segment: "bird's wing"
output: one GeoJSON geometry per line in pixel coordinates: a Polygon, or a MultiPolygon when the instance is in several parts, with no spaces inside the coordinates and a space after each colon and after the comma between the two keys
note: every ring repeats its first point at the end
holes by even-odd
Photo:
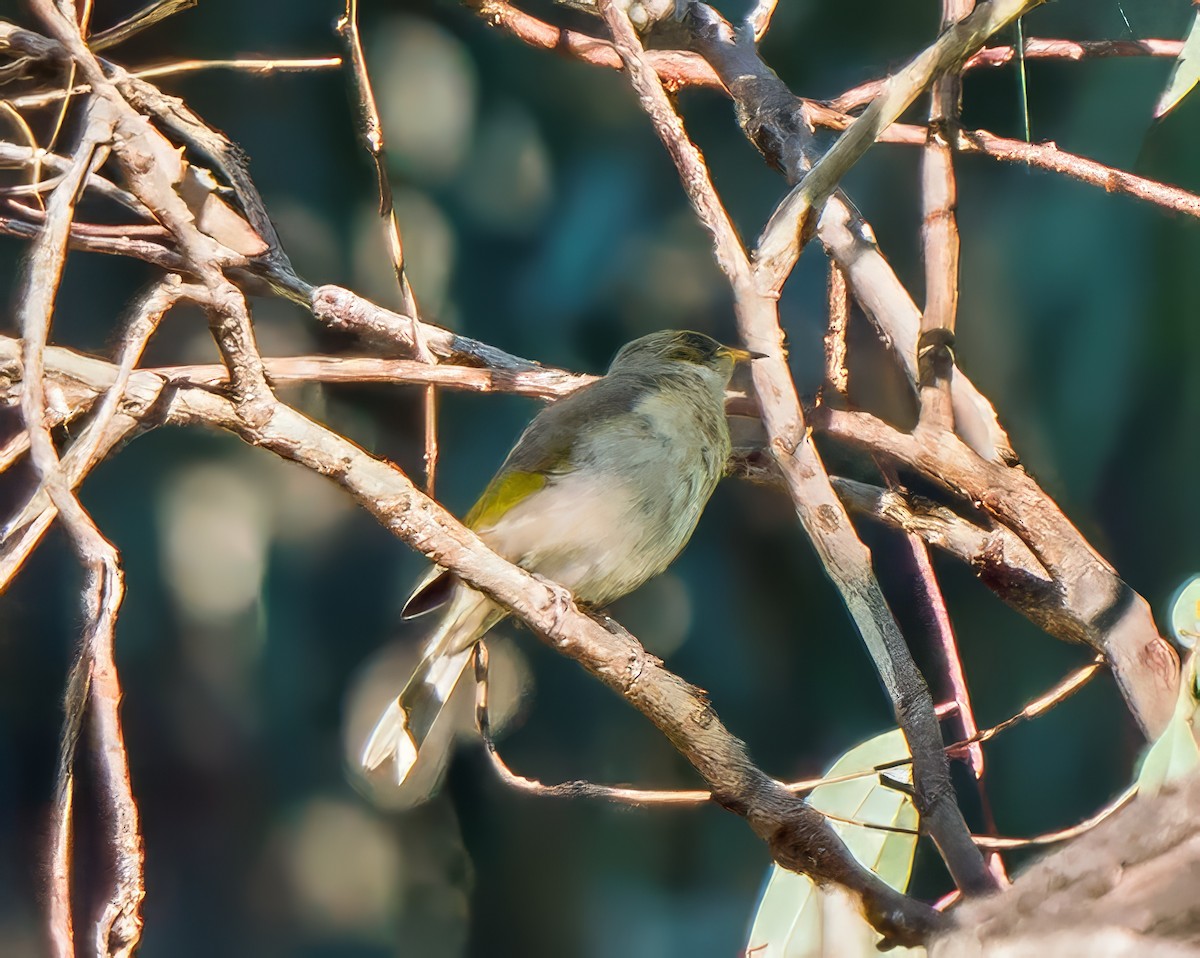
{"type": "Polygon", "coordinates": [[[632,410],[652,384],[651,380],[628,375],[606,377],[545,408],[527,427],[495,476],[464,520],[465,524],[477,531],[489,528],[511,508],[558,477],[570,473],[577,465],[580,436],[593,435],[609,421],[632,410]]]}
{"type": "MultiPolygon", "coordinates": [[[[591,433],[607,422],[632,410],[654,384],[652,378],[625,374],[605,377],[544,408],[524,431],[498,471],[464,519],[464,524],[479,533],[488,530],[513,507],[560,476],[571,472],[576,462],[579,436],[591,433]]],[[[404,607],[402,618],[412,618],[440,607],[449,599],[457,582],[456,577],[441,567],[433,567],[423,578],[404,607]]]]}

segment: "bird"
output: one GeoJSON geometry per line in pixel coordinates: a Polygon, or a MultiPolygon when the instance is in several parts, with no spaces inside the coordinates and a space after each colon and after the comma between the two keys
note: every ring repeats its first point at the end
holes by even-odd
{"type": "MultiPolygon", "coordinates": [[[[723,398],[736,364],[761,355],[723,344],[706,334],[667,329],[637,338],[618,350],[605,375],[545,408],[531,421],[463,521],[495,552],[531,573],[565,587],[582,607],[601,608],[665,570],[684,548],[727,465],[731,444],[723,398]]],[[[416,762],[422,746],[472,657],[477,642],[509,613],[443,567],[433,566],[419,582],[400,614],[404,620],[438,613],[437,624],[425,644],[421,661],[399,695],[388,704],[362,749],[361,764],[370,773],[391,759],[396,783],[403,784],[416,762]]]]}

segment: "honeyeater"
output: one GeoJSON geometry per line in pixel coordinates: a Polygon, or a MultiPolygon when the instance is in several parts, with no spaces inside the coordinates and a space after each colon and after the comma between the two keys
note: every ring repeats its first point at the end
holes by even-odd
{"type": "MultiPolygon", "coordinates": [[[[723,397],[736,363],[754,355],[692,331],[660,331],[629,342],[616,354],[605,376],[545,408],[531,422],[464,521],[494,551],[523,568],[565,586],[579,603],[599,607],[625,595],[665,569],[683,549],[725,468],[731,448],[723,397]]],[[[411,678],[379,719],[362,752],[362,764],[371,771],[391,759],[397,781],[403,783],[480,639],[508,612],[440,567],[432,567],[404,606],[404,619],[436,612],[438,621],[411,678]]]]}

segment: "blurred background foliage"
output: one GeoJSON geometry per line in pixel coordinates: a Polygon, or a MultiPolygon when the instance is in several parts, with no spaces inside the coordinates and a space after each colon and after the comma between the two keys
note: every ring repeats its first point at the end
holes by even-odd
{"type": "MultiPolygon", "coordinates": [[[[327,483],[224,436],[165,429],[137,440],[86,482],[82,500],[123,553],[129,589],[118,632],[126,733],[147,845],[146,956],[623,955],[732,955],[740,949],[769,859],[744,823],[716,809],[636,811],[511,794],[496,782],[477,749],[459,749],[438,795],[422,807],[348,771],[373,705],[413,659],[421,628],[398,626],[398,608],[423,563],[327,483]]],[[[362,25],[382,109],[413,284],[429,318],[528,357],[597,372],[620,343],[654,328],[685,326],[732,338],[729,296],[666,158],[621,76],[526,48],[450,0],[364,3],[362,25]]],[[[995,403],[1029,469],[1124,576],[1159,609],[1196,564],[1200,386],[1196,223],[1068,180],[972,157],[959,162],[963,253],[958,361],[995,403]]],[[[708,690],[720,714],[767,770],[780,776],[814,776],[838,753],[890,725],[888,706],[848,619],[781,494],[729,481],[719,489],[691,545],[670,572],[618,605],[614,613],[678,672],[708,690]]],[[[162,82],[240,144],[300,274],[394,304],[396,294],[342,75],[331,71],[263,77],[208,71],[162,82]]],[[[52,533],[0,605],[0,943],[11,958],[41,954],[42,863],[64,674],[80,623],[77,566],[60,536],[52,533]]],[[[509,625],[498,651],[501,710],[511,714],[502,750],[516,770],[536,777],[695,787],[695,776],[646,722],[566,661],[509,625]]],[[[1200,191],[1200,97],[1156,125],[1149,115],[1170,68],[1162,59],[1028,64],[1033,138],[1200,191]]],[[[1077,821],[1128,780],[1140,743],[1107,678],[1036,723],[1008,733],[988,748],[990,793],[1003,834],[1030,834],[1077,821]]],[[[824,98],[895,67],[935,35],[938,4],[783,1],[763,54],[797,93],[824,98]]],[[[1043,636],[955,565],[938,561],[982,723],[999,721],[1088,655],[1043,636]]],[[[127,65],[251,54],[333,55],[338,0],[204,1],[112,54],[127,65]]],[[[536,407],[517,398],[443,393],[439,497],[461,513],[536,407]]],[[[420,393],[408,387],[345,386],[291,390],[287,398],[415,475],[421,470],[420,393]]],[[[752,237],[785,188],[737,131],[728,101],[712,92],[684,92],[680,105],[740,229],[752,237]]],[[[920,303],[916,151],[880,145],[845,183],[920,303]]],[[[53,330],[56,342],[105,353],[122,307],[154,271],[138,263],[78,253],[71,256],[53,330]]],[[[1089,38],[1182,37],[1190,12],[1184,0],[1061,0],[1026,18],[1027,36],[1089,38]]],[[[819,383],[825,262],[810,247],[781,301],[800,389],[810,397],[819,383]]],[[[966,124],[1020,136],[1017,75],[1009,68],[970,74],[965,89],[966,124]]],[[[259,301],[255,320],[264,352],[354,351],[287,303],[259,301]]],[[[927,660],[927,625],[910,601],[912,571],[901,542],[866,527],[881,577],[919,657],[927,660]]],[[[209,361],[216,356],[201,316],[180,312],[161,330],[147,362],[209,361]]],[[[853,388],[892,415],[886,361],[860,318],[852,328],[853,388]]],[[[0,293],[11,303],[23,244],[0,238],[0,293]]],[[[917,892],[940,893],[944,876],[927,848],[918,855],[917,892]]],[[[598,33],[597,23],[538,1],[529,10],[598,33]]],[[[98,0],[93,22],[103,28],[136,4],[98,0]]],[[[0,491],[6,509],[27,489],[28,473],[11,474],[0,491]]],[[[864,464],[829,449],[836,468],[864,474],[864,464]]],[[[4,14],[28,22],[13,0],[2,0],[4,14]]]]}

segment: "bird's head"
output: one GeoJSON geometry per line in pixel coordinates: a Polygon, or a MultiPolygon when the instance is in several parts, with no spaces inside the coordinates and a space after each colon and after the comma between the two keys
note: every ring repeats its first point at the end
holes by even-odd
{"type": "Polygon", "coordinates": [[[609,368],[609,373],[627,370],[683,369],[694,368],[717,374],[724,382],[728,382],[736,363],[754,358],[754,354],[742,349],[726,346],[704,334],[692,331],[664,330],[638,338],[625,345],[615,356],[609,368]]]}

